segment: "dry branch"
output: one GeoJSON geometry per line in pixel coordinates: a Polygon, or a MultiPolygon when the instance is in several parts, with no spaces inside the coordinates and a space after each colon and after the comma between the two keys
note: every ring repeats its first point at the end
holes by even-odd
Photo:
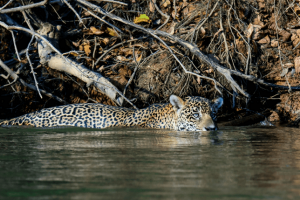
{"type": "Polygon", "coordinates": [[[36,7],[42,6],[46,4],[47,4],[48,0],[43,0],[45,1],[42,1],[38,3],[30,4],[31,5],[22,6],[14,8],[12,8],[0,10],[0,14],[4,14],[14,12],[21,11],[29,9],[36,7]]]}
{"type": "Polygon", "coordinates": [[[30,88],[32,90],[36,91],[40,91],[47,96],[56,100],[64,104],[68,104],[68,102],[42,89],[37,90],[39,89],[33,85],[27,83],[22,79],[13,71],[7,66],[5,65],[1,59],[0,60],[0,66],[15,80],[12,82],[16,82],[14,81],[18,80],[26,87],[30,88]]]}
{"type": "Polygon", "coordinates": [[[249,81],[271,87],[279,89],[290,90],[288,89],[295,90],[300,90],[299,86],[293,87],[283,86],[265,82],[264,80],[256,78],[255,76],[249,75],[244,74],[238,71],[233,70],[226,68],[215,62],[199,50],[197,46],[179,38],[175,36],[162,31],[149,29],[143,27],[137,24],[135,24],[127,20],[121,18],[108,12],[100,7],[88,2],[84,0],[77,0],[78,2],[91,8],[96,12],[100,13],[114,20],[118,21],[136,28],[141,30],[151,35],[157,39],[161,41],[161,40],[157,35],[167,38],[180,44],[187,49],[189,49],[191,53],[212,67],[225,77],[230,84],[233,89],[237,89],[240,93],[249,98],[251,96],[241,88],[231,76],[234,75],[249,81]]]}
{"type": "Polygon", "coordinates": [[[123,96],[121,92],[118,89],[99,73],[92,71],[81,65],[65,57],[60,53],[58,49],[53,46],[46,38],[51,34],[51,41],[59,38],[53,38],[56,36],[54,32],[53,27],[49,24],[43,24],[43,28],[40,31],[41,35],[33,31],[22,27],[14,26],[9,26],[4,23],[0,21],[0,25],[8,30],[19,30],[27,32],[40,39],[39,46],[38,45],[40,59],[42,64],[46,64],[47,63],[50,68],[57,70],[66,72],[77,77],[83,81],[88,85],[94,84],[101,92],[105,94],[119,105],[122,105],[124,99],[134,107],[136,108],[127,98],[123,96]],[[57,55],[53,55],[52,52],[58,53],[57,55]]]}

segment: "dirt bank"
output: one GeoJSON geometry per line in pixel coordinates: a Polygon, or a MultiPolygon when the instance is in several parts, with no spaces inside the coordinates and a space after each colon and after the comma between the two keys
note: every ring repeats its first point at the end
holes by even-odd
{"type": "MultiPolygon", "coordinates": [[[[141,108],[157,102],[167,102],[170,95],[175,94],[181,96],[196,95],[212,98],[222,95],[225,103],[218,118],[224,121],[238,119],[254,114],[268,113],[269,120],[298,126],[300,119],[300,6],[299,0],[294,1],[254,0],[248,1],[221,0],[187,1],[189,0],[165,1],[148,0],[142,1],[133,0],[108,2],[104,1],[59,1],[51,0],[42,2],[36,1],[13,1],[0,10],[0,40],[0,58],[3,63],[0,67],[0,118],[9,118],[44,108],[69,103],[97,102],[112,105],[141,108]],[[68,66],[67,70],[57,64],[52,64],[54,56],[61,58],[68,66]],[[107,79],[105,85],[101,80],[101,76],[107,79]],[[46,26],[51,28],[47,31],[42,31],[46,26]],[[78,68],[83,70],[75,73],[78,68]]],[[[4,6],[6,1],[0,1],[0,7],[4,6]]]]}

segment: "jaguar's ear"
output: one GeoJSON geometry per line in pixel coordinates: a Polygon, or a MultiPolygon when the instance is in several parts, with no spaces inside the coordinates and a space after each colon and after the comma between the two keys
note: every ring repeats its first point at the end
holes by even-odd
{"type": "Polygon", "coordinates": [[[176,111],[180,111],[178,110],[182,109],[185,104],[184,100],[183,100],[179,97],[175,95],[171,95],[170,98],[170,102],[173,106],[173,109],[176,111]]]}
{"type": "Polygon", "coordinates": [[[213,104],[212,105],[216,110],[217,111],[223,104],[223,98],[221,97],[217,98],[216,98],[213,100],[212,101],[213,104]]]}

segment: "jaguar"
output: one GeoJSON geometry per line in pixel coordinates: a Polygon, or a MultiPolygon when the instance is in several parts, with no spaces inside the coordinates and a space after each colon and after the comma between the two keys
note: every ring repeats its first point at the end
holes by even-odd
{"type": "Polygon", "coordinates": [[[32,113],[27,114],[8,120],[1,122],[0,126],[21,125],[31,125],[37,127],[75,126],[77,127],[94,128],[104,128],[122,126],[137,126],[149,128],[164,129],[171,129],[179,131],[202,131],[217,130],[216,119],[216,115],[223,102],[223,98],[220,97],[213,100],[209,100],[205,98],[197,96],[189,96],[183,99],[175,95],[171,95],[168,103],[153,104],[146,108],[136,110],[128,108],[105,105],[96,103],[72,104],[43,109],[32,113]]]}

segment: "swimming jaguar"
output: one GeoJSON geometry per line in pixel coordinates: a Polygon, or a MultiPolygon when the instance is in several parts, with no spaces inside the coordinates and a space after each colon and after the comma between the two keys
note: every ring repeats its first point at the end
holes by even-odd
{"type": "Polygon", "coordinates": [[[121,107],[110,106],[96,103],[74,104],[48,108],[5,121],[1,122],[0,126],[11,125],[31,125],[37,127],[73,126],[91,128],[102,128],[122,126],[137,126],[150,128],[167,129],[171,129],[181,131],[200,131],[217,130],[216,122],[216,113],[223,103],[223,98],[219,97],[211,101],[205,98],[197,96],[190,96],[183,99],[175,95],[170,95],[170,103],[160,104],[153,104],[146,108],[137,110],[121,107]]]}

